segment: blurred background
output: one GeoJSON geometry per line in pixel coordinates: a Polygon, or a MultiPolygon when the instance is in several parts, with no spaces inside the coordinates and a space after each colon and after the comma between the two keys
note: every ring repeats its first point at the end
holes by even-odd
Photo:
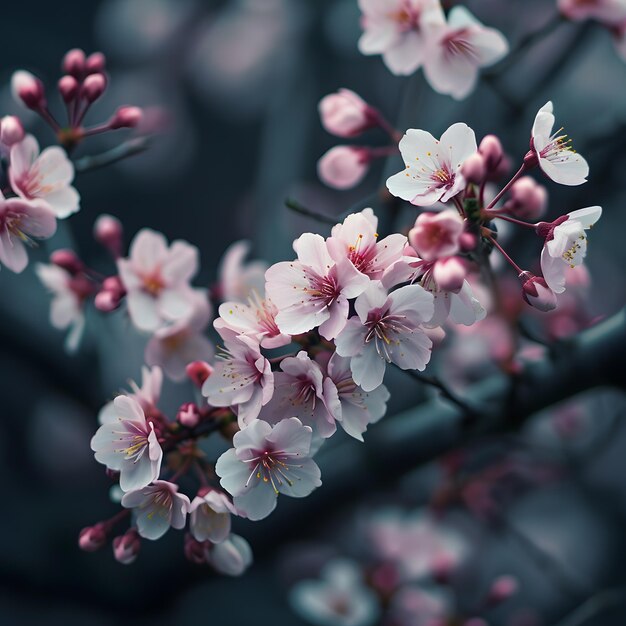
{"type": "MultiPolygon", "coordinates": [[[[223,578],[184,560],[181,534],[172,532],[159,542],[144,542],[139,560],[127,568],[114,561],[109,548],[91,555],[77,549],[78,530],[116,512],[106,495],[110,484],[88,448],[99,408],[132,378],[139,379],[144,341],[129,326],[122,312],[106,318],[90,310],[87,334],[76,356],[63,353],[63,335],[49,325],[49,299],[30,266],[21,276],[0,271],[0,467],[5,477],[5,513],[0,520],[0,624],[88,624],[306,624],[307,611],[293,590],[300,579],[318,578],[326,564],[346,557],[377,588],[378,598],[349,589],[346,596],[369,608],[364,622],[340,607],[321,624],[379,624],[380,611],[393,609],[389,623],[426,626],[416,615],[483,615],[492,626],[552,625],[597,591],[617,589],[597,615],[577,624],[626,625],[626,578],[624,530],[626,511],[624,396],[613,389],[589,392],[534,418],[515,436],[486,440],[386,481],[362,475],[363,487],[351,498],[320,497],[319,506],[298,510],[297,502],[285,503],[289,522],[274,526],[272,519],[236,527],[252,543],[256,564],[240,579],[223,578]],[[454,546],[455,577],[438,577],[432,562],[415,577],[431,576],[427,584],[416,583],[409,598],[390,600],[381,590],[392,589],[398,553],[380,538],[384,529],[398,541],[420,515],[431,516],[430,541],[454,546]],[[503,575],[514,577],[518,590],[505,602],[484,605],[494,580],[503,575]]],[[[425,128],[438,137],[453,122],[466,121],[478,134],[497,133],[515,164],[525,154],[534,113],[549,99],[592,168],[588,185],[572,188],[549,186],[549,218],[589,205],[602,204],[605,215],[593,232],[588,263],[592,283],[568,302],[567,317],[547,322],[529,314],[529,324],[552,336],[567,336],[624,306],[626,171],[626,63],[616,55],[608,31],[591,24],[565,24],[538,44],[494,85],[483,83],[462,103],[432,92],[419,73],[407,79],[391,75],[378,57],[363,57],[357,50],[360,17],[356,0],[120,0],[69,1],[9,3],[2,10],[0,114],[18,114],[43,143],[54,143],[54,135],[12,100],[8,83],[14,69],[28,69],[52,87],[58,78],[60,59],[70,47],[106,53],[111,87],[90,114],[96,122],[120,104],[140,104],[163,128],[146,152],[108,168],[78,175],[75,184],[81,195],[81,211],[30,258],[44,261],[53,249],[73,246],[88,263],[106,272],[112,269],[90,234],[94,220],[103,211],[121,218],[128,240],[145,225],[200,247],[202,270],[194,283],[203,287],[215,282],[219,260],[231,241],[250,239],[254,256],[270,263],[291,257],[291,241],[306,229],[327,234],[328,227],[284,208],[287,196],[329,216],[379,203],[380,181],[401,168],[399,158],[375,164],[362,185],[342,193],[324,187],[316,175],[316,160],[337,141],[322,130],[317,113],[319,98],[341,87],[352,89],[394,121],[398,129],[425,128]]],[[[436,366],[459,390],[475,379],[499,375],[492,348],[500,341],[488,330],[465,337],[451,337],[436,366]]],[[[557,13],[554,0],[477,0],[466,3],[482,22],[501,30],[512,44],[557,13]]],[[[391,372],[389,416],[418,404],[432,395],[398,372],[391,372]]],[[[537,242],[519,235],[508,244],[521,260],[539,258],[537,242]]],[[[174,410],[189,390],[166,386],[165,407],[174,410]]],[[[108,137],[81,147],[77,157],[106,150],[108,137]]],[[[350,453],[364,444],[344,442],[343,471],[350,472],[350,453]]],[[[397,216],[396,229],[409,227],[413,213],[397,216]]],[[[385,145],[385,137],[373,130],[367,145],[385,145]]]]}

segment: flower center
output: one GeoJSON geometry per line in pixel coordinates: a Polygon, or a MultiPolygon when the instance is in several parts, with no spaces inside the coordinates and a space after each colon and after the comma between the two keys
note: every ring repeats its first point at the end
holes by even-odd
{"type": "Polygon", "coordinates": [[[399,9],[389,14],[389,17],[396,22],[400,30],[404,32],[411,30],[419,30],[419,25],[420,11],[410,5],[410,0],[405,0],[399,9]]]}
{"type": "Polygon", "coordinates": [[[285,484],[292,486],[296,477],[289,476],[290,467],[301,467],[303,466],[293,464],[287,461],[293,455],[289,453],[269,450],[255,452],[255,456],[247,461],[252,469],[247,481],[246,482],[246,487],[248,486],[253,477],[266,483],[270,483],[277,496],[280,490],[277,488],[285,484]]]}
{"type": "Polygon", "coordinates": [[[441,167],[431,173],[431,178],[437,186],[450,186],[453,184],[454,178],[452,174],[445,167],[441,167]]]}
{"type": "Polygon", "coordinates": [[[393,335],[402,332],[412,332],[412,329],[407,326],[404,322],[406,316],[391,314],[387,311],[383,313],[381,310],[369,313],[365,326],[368,328],[364,341],[367,345],[374,340],[376,350],[379,356],[388,362],[392,362],[390,349],[393,344],[399,344],[398,340],[393,338],[393,335]]]}
{"type": "Polygon", "coordinates": [[[150,274],[143,276],[143,289],[152,296],[157,297],[165,286],[165,284],[158,270],[157,270],[150,274]]]}
{"type": "Polygon", "coordinates": [[[551,161],[563,161],[567,160],[567,152],[576,153],[576,151],[573,147],[572,143],[572,139],[565,134],[559,134],[564,130],[563,126],[550,137],[547,145],[545,147],[540,153],[541,157],[551,161]]]}
{"type": "Polygon", "coordinates": [[[333,304],[340,294],[340,290],[335,277],[331,275],[324,276],[320,276],[313,272],[305,269],[305,274],[309,282],[309,287],[304,287],[303,290],[312,297],[321,299],[327,307],[333,304]]]}
{"type": "Polygon", "coordinates": [[[445,56],[449,59],[453,57],[459,56],[474,60],[478,60],[478,56],[474,47],[468,38],[468,29],[461,29],[448,34],[443,38],[442,43],[445,56]]]}

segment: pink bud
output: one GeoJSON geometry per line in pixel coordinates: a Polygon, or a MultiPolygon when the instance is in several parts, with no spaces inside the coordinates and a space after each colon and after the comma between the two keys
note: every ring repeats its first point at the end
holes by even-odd
{"type": "Polygon", "coordinates": [[[486,162],[484,157],[478,152],[466,158],[461,168],[461,173],[468,182],[476,184],[482,183],[486,175],[486,162]]]}
{"type": "Polygon", "coordinates": [[[448,209],[437,213],[426,212],[419,215],[413,228],[409,231],[408,238],[411,245],[422,259],[430,261],[456,254],[459,250],[459,239],[464,229],[464,222],[455,210],[448,209]]]}
{"type": "Polygon", "coordinates": [[[139,124],[143,117],[143,111],[141,108],[134,106],[123,106],[118,108],[114,114],[110,119],[108,123],[109,128],[113,130],[121,128],[134,128],[139,124]]]}
{"type": "Polygon", "coordinates": [[[547,312],[555,309],[557,305],[557,299],[555,294],[548,286],[544,278],[535,276],[529,272],[523,272],[519,278],[523,281],[522,288],[522,294],[525,301],[530,305],[543,312],[547,312]]]}
{"type": "Polygon", "coordinates": [[[213,372],[213,367],[205,361],[195,361],[190,363],[186,367],[186,373],[190,380],[199,388],[201,388],[205,382],[213,372]]]}
{"type": "Polygon", "coordinates": [[[466,252],[474,250],[476,248],[478,241],[477,236],[471,233],[467,232],[463,232],[459,239],[459,243],[461,250],[466,252]]]}
{"type": "Polygon", "coordinates": [[[25,134],[23,126],[19,118],[15,116],[4,116],[0,122],[0,142],[9,147],[23,140],[25,134]]]}
{"type": "Polygon", "coordinates": [[[84,269],[84,264],[72,250],[66,249],[60,249],[53,252],[50,256],[50,262],[64,269],[72,274],[76,274],[80,272],[84,269]]]}
{"type": "Polygon", "coordinates": [[[511,187],[509,193],[510,197],[505,204],[503,208],[510,213],[514,213],[517,217],[528,220],[536,220],[544,213],[547,207],[547,192],[545,187],[539,184],[531,176],[524,176],[517,180],[511,187]]]}
{"type": "Polygon", "coordinates": [[[106,65],[106,58],[103,53],[98,51],[91,54],[87,58],[85,64],[85,70],[87,74],[100,73],[104,72],[106,65]]]}
{"type": "Polygon", "coordinates": [[[192,537],[189,533],[186,533],[184,541],[184,553],[186,558],[190,561],[198,565],[206,563],[206,549],[205,542],[199,542],[192,537]]]}
{"type": "Polygon", "coordinates": [[[95,240],[108,250],[116,260],[121,256],[123,243],[123,228],[120,220],[113,216],[106,214],[102,214],[96,220],[93,231],[95,240]]]}
{"type": "Polygon", "coordinates": [[[20,69],[12,74],[11,85],[12,92],[14,99],[23,102],[26,107],[33,109],[38,109],[46,105],[45,90],[42,82],[31,73],[20,69]]]}
{"type": "Polygon", "coordinates": [[[58,89],[61,96],[65,103],[73,101],[76,97],[78,93],[79,87],[78,81],[73,76],[68,74],[62,77],[61,78],[58,83],[58,89]]]}
{"type": "Polygon", "coordinates": [[[62,71],[67,74],[71,75],[76,78],[81,78],[85,70],[85,55],[84,50],[77,48],[68,51],[64,56],[62,63],[62,71]]]}
{"type": "Polygon", "coordinates": [[[99,291],[94,298],[94,305],[99,310],[106,313],[111,312],[119,307],[121,302],[119,295],[112,291],[104,290],[99,291]]]}
{"type": "Polygon", "coordinates": [[[200,422],[200,412],[198,407],[194,402],[189,402],[184,404],[179,408],[176,419],[184,426],[188,428],[193,428],[200,422]]]}
{"type": "Polygon", "coordinates": [[[346,89],[341,89],[337,92],[326,96],[320,101],[318,108],[322,124],[328,132],[337,136],[346,138],[356,136],[375,125],[378,115],[364,100],[353,91],[346,89]]]}
{"type": "Polygon", "coordinates": [[[107,85],[107,81],[105,75],[101,73],[97,73],[88,75],[83,83],[82,92],[83,97],[90,103],[92,103],[98,99],[104,92],[107,85]]]}
{"type": "Polygon", "coordinates": [[[478,149],[479,152],[483,157],[485,161],[485,165],[488,171],[492,171],[496,169],[500,163],[504,155],[504,151],[500,140],[494,135],[487,135],[482,140],[478,149]]]}
{"type": "Polygon", "coordinates": [[[467,274],[467,268],[461,259],[457,257],[450,257],[446,259],[441,259],[436,262],[433,269],[433,277],[438,286],[445,291],[458,292],[461,288],[467,274]]]}
{"type": "Polygon", "coordinates": [[[98,523],[93,526],[83,528],[80,532],[78,542],[80,549],[89,552],[97,551],[105,545],[107,538],[107,530],[105,524],[101,523],[98,523]]]}
{"type": "Polygon", "coordinates": [[[337,189],[346,189],[354,187],[362,181],[368,171],[371,158],[368,149],[354,146],[339,145],[332,148],[322,156],[318,162],[318,174],[321,180],[330,187],[337,189]]]}
{"type": "Polygon", "coordinates": [[[102,284],[102,288],[113,293],[118,295],[119,297],[123,297],[126,292],[125,288],[119,276],[116,275],[105,278],[102,284]]]}
{"type": "Polygon", "coordinates": [[[519,587],[519,582],[514,576],[505,575],[497,578],[493,583],[488,595],[488,602],[492,605],[501,603],[507,600],[517,592],[519,587]]]}
{"type": "Polygon", "coordinates": [[[124,535],[115,537],[113,540],[113,551],[115,559],[122,564],[130,564],[135,561],[139,553],[141,547],[141,543],[137,530],[131,527],[124,535]]]}

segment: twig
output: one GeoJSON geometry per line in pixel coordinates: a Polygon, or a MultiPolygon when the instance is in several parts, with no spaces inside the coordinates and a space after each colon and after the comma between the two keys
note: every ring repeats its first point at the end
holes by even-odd
{"type": "Polygon", "coordinates": [[[81,173],[101,168],[112,164],[127,158],[144,152],[150,145],[150,137],[139,137],[127,141],[105,152],[96,155],[86,156],[76,160],[74,163],[75,170],[81,173]]]}
{"type": "Polygon", "coordinates": [[[284,203],[287,208],[295,212],[323,223],[333,226],[337,224],[337,220],[331,217],[315,211],[306,207],[294,199],[287,198],[284,203]]]}
{"type": "Polygon", "coordinates": [[[604,612],[609,609],[621,606],[626,604],[626,587],[623,586],[601,591],[586,600],[572,612],[556,624],[556,626],[582,626],[594,618],[598,617],[604,612]]]}

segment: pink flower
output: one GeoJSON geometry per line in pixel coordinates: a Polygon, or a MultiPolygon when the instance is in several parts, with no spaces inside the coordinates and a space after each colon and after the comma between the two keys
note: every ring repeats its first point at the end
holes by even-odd
{"type": "Polygon", "coordinates": [[[192,313],[196,296],[188,283],[198,270],[198,249],[184,241],[174,241],[169,249],[164,235],[144,227],[135,237],[131,244],[129,258],[117,260],[117,264],[120,277],[127,292],[128,309],[133,322],[140,330],[154,331],[165,324],[184,318],[192,313]]]}
{"type": "Polygon", "coordinates": [[[342,356],[351,358],[350,366],[354,382],[368,392],[374,390],[382,384],[387,363],[393,363],[402,369],[414,369],[423,370],[430,359],[432,343],[421,326],[432,317],[434,311],[433,296],[418,285],[405,286],[389,294],[377,280],[355,301],[355,308],[358,315],[350,319],[335,341],[337,353],[342,356]]]}
{"type": "Polygon", "coordinates": [[[550,101],[541,108],[537,114],[532,128],[531,151],[525,159],[530,165],[537,164],[550,179],[557,183],[570,186],[576,186],[584,183],[589,172],[589,167],[585,159],[574,150],[566,134],[561,134],[562,128],[553,133],[555,121],[552,102],[550,101]]]}
{"type": "Polygon", "coordinates": [[[380,279],[385,270],[401,258],[406,241],[406,237],[400,234],[392,234],[379,241],[377,230],[378,220],[371,208],[367,208],[362,211],[347,216],[343,223],[333,227],[330,237],[327,241],[328,252],[337,263],[347,258],[359,272],[366,275],[371,279],[380,279]]]}
{"type": "Polygon", "coordinates": [[[146,346],[144,357],[147,364],[151,366],[160,366],[168,377],[175,381],[180,381],[187,377],[186,366],[193,361],[207,361],[213,358],[214,351],[213,346],[204,333],[211,317],[211,308],[204,290],[194,289],[190,295],[194,307],[189,315],[157,330],[146,346]]]}
{"type": "Polygon", "coordinates": [[[586,255],[587,243],[586,230],[590,229],[600,219],[602,212],[601,206],[593,206],[572,212],[550,224],[540,223],[537,228],[539,234],[545,237],[545,243],[541,255],[541,269],[547,285],[553,292],[560,294],[565,290],[566,276],[568,270],[582,264],[586,255]]]}
{"type": "Polygon", "coordinates": [[[339,145],[330,149],[319,159],[317,168],[320,180],[329,187],[341,190],[352,188],[359,184],[368,172],[371,159],[369,149],[357,146],[339,145]]]}
{"type": "Polygon", "coordinates": [[[130,491],[141,489],[158,478],[163,454],[155,433],[153,424],[147,421],[141,406],[133,399],[127,396],[121,395],[114,400],[115,412],[100,416],[105,420],[91,440],[91,448],[95,453],[96,460],[112,470],[120,471],[120,486],[123,491],[130,491]]]}
{"type": "Polygon", "coordinates": [[[298,257],[297,261],[276,263],[266,271],[266,293],[280,310],[276,318],[276,323],[282,332],[294,335],[306,332],[318,327],[321,335],[327,339],[334,339],[345,325],[348,314],[348,299],[354,298],[363,292],[369,282],[369,278],[358,271],[352,263],[346,259],[336,263],[329,253],[326,243],[321,236],[305,232],[293,244],[298,257]]]}
{"type": "Polygon", "coordinates": [[[170,527],[177,529],[184,528],[190,503],[186,495],[178,493],[178,485],[162,480],[156,480],[154,483],[143,488],[126,493],[121,500],[122,506],[133,510],[133,518],[140,536],[147,539],[154,540],[158,539],[164,535],[170,527]]]}
{"type": "Polygon", "coordinates": [[[216,544],[209,544],[205,552],[206,562],[214,568],[218,573],[230,576],[239,576],[245,572],[247,568],[251,565],[253,558],[252,550],[248,542],[241,536],[231,533],[228,538],[221,542],[216,544]]]}
{"type": "Polygon", "coordinates": [[[373,109],[356,93],[347,89],[341,89],[337,92],[326,96],[320,101],[318,108],[322,124],[329,133],[344,138],[354,137],[377,124],[377,112],[373,109]]]}
{"type": "Polygon", "coordinates": [[[189,508],[190,518],[190,532],[197,541],[210,541],[214,543],[219,543],[227,539],[230,533],[231,524],[230,515],[238,513],[227,495],[220,491],[211,489],[202,494],[195,497],[189,508]]]}
{"type": "Polygon", "coordinates": [[[454,6],[448,16],[448,23],[436,29],[424,60],[424,74],[432,88],[439,93],[450,95],[457,100],[467,97],[475,87],[480,68],[492,65],[504,57],[508,52],[509,46],[503,35],[499,31],[483,26],[464,6],[454,6]]]}
{"type": "Polygon", "coordinates": [[[261,354],[258,342],[250,337],[223,330],[224,348],[214,371],[204,383],[202,387],[202,393],[207,399],[210,405],[217,407],[236,407],[240,427],[243,427],[258,416],[262,406],[268,403],[272,397],[274,386],[274,376],[269,361],[261,354]]]}
{"type": "Polygon", "coordinates": [[[223,301],[230,301],[245,302],[255,293],[263,295],[265,280],[264,276],[267,266],[263,261],[243,262],[250,251],[250,242],[243,240],[234,243],[229,246],[222,257],[218,271],[219,280],[216,289],[218,298],[223,301]]]}
{"type": "Polygon", "coordinates": [[[74,167],[63,149],[57,146],[48,147],[41,152],[37,141],[32,135],[26,135],[22,141],[12,146],[10,154],[9,176],[12,189],[21,197],[25,199],[39,199],[45,201],[52,210],[58,219],[66,218],[80,209],[80,196],[76,190],[71,184],[74,177],[74,167]]]}
{"type": "Polygon", "coordinates": [[[56,220],[54,214],[47,204],[39,200],[29,201],[18,198],[6,199],[0,190],[0,262],[13,272],[18,273],[22,272],[28,264],[28,258],[25,245],[31,243],[33,239],[45,239],[50,237],[56,232],[56,220]]]}
{"type": "Polygon", "coordinates": [[[432,205],[438,201],[446,202],[463,190],[466,182],[461,172],[463,161],[478,150],[474,131],[463,123],[456,123],[445,131],[440,140],[436,140],[430,133],[422,130],[409,129],[400,142],[399,147],[406,166],[405,170],[387,179],[387,187],[392,195],[408,201],[415,205],[422,206],[432,205]]]}
{"type": "Polygon", "coordinates": [[[382,54],[384,63],[392,73],[398,75],[410,75],[418,69],[427,56],[429,37],[433,29],[445,25],[445,18],[439,0],[359,0],[359,5],[363,14],[362,23],[364,32],[359,41],[359,49],[364,55],[382,54]]]}
{"type": "Polygon", "coordinates": [[[431,261],[456,254],[460,248],[460,238],[464,228],[464,222],[456,210],[449,209],[436,213],[423,213],[418,216],[414,226],[409,232],[409,241],[411,245],[422,259],[431,261]]]}
{"type": "Polygon", "coordinates": [[[273,426],[261,420],[254,420],[247,427],[236,433],[233,439],[234,447],[222,454],[216,463],[216,473],[221,478],[220,483],[234,498],[234,506],[252,520],[258,520],[267,517],[275,508],[279,493],[294,497],[305,497],[321,484],[319,468],[309,456],[313,429],[304,425],[295,416],[284,420],[273,426]]]}
{"type": "Polygon", "coordinates": [[[278,423],[286,416],[298,417],[301,422],[311,427],[315,433],[324,438],[332,436],[336,430],[335,420],[339,419],[341,411],[337,388],[330,378],[325,377],[319,364],[311,360],[305,351],[300,351],[296,357],[286,357],[280,362],[281,371],[274,374],[274,395],[270,403],[261,411],[260,418],[271,423],[278,423]]]}
{"type": "Polygon", "coordinates": [[[580,21],[590,19],[594,19],[606,25],[613,26],[618,24],[626,20],[626,2],[623,0],[558,0],[558,7],[560,12],[569,19],[575,21],[580,21]]]}
{"type": "Polygon", "coordinates": [[[509,191],[509,198],[502,209],[524,220],[534,220],[539,219],[546,210],[547,206],[548,195],[545,187],[539,184],[530,176],[523,176],[516,181],[511,187],[509,191]]]}

